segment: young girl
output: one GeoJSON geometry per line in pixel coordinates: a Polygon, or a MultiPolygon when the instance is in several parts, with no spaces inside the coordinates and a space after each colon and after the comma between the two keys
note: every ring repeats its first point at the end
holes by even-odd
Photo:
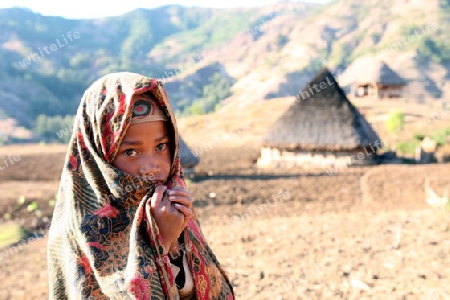
{"type": "Polygon", "coordinates": [[[48,258],[50,299],[234,299],[233,290],[228,278],[204,238],[194,212],[191,197],[185,186],[179,156],[179,140],[175,118],[170,102],[161,82],[138,74],[125,72],[106,75],[95,82],[84,93],[76,116],[51,225],[48,246],[48,258]]]}

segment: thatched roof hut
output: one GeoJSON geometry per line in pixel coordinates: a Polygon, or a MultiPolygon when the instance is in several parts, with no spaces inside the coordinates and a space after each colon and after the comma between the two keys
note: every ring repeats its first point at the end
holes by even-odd
{"type": "Polygon", "coordinates": [[[374,83],[386,85],[405,85],[406,81],[386,64],[384,61],[377,61],[372,64],[368,66],[368,68],[364,70],[361,74],[357,83],[362,84],[366,83],[367,84],[374,83]]]}
{"type": "Polygon", "coordinates": [[[194,167],[199,163],[199,158],[192,153],[192,152],[186,143],[180,135],[180,161],[183,168],[186,172],[191,172],[194,167]]]}
{"type": "MultiPolygon", "coordinates": [[[[276,120],[263,137],[261,154],[262,164],[271,162],[275,160],[287,160],[282,156],[289,157],[290,162],[295,161],[299,164],[303,164],[307,159],[309,163],[315,156],[314,162],[323,165],[335,164],[339,157],[347,157],[346,162],[351,154],[357,154],[365,148],[380,144],[379,138],[365,118],[347,98],[333,76],[327,69],[323,67],[298,95],[295,102],[276,120]]],[[[371,155],[365,154],[364,159],[360,158],[355,163],[366,163],[371,155]]],[[[370,149],[372,153],[377,151],[370,149]]]]}
{"type": "Polygon", "coordinates": [[[355,82],[353,88],[355,96],[361,97],[372,96],[379,98],[397,98],[403,96],[404,88],[408,82],[404,79],[393,70],[383,61],[375,61],[372,63],[367,65],[360,73],[357,80],[355,82]]]}

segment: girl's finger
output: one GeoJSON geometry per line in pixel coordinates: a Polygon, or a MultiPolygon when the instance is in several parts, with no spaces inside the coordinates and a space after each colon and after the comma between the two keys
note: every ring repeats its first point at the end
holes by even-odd
{"type": "Polygon", "coordinates": [[[183,188],[176,187],[174,188],[169,190],[168,192],[169,196],[180,196],[191,197],[190,193],[185,189],[183,188]]]}
{"type": "Polygon", "coordinates": [[[177,208],[174,204],[175,203],[172,203],[168,202],[167,206],[167,210],[165,210],[169,213],[173,213],[172,214],[174,213],[178,215],[179,217],[183,218],[185,217],[183,212],[177,208]]]}
{"type": "Polygon", "coordinates": [[[186,197],[182,197],[176,196],[178,197],[173,196],[169,196],[169,201],[171,201],[173,203],[179,203],[189,208],[193,207],[192,206],[192,200],[190,198],[186,197]]]}
{"type": "Polygon", "coordinates": [[[174,207],[178,210],[184,215],[185,219],[188,218],[190,218],[192,215],[192,210],[185,206],[178,203],[174,203],[174,207]]]}
{"type": "Polygon", "coordinates": [[[167,189],[167,187],[163,185],[162,185],[155,187],[155,191],[151,199],[150,203],[152,208],[155,208],[153,209],[160,207],[164,196],[165,196],[165,192],[167,189]]]}

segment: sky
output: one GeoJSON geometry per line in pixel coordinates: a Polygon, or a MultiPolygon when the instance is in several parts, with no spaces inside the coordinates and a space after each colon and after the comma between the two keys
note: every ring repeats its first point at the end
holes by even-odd
{"type": "MultiPolygon", "coordinates": [[[[68,19],[76,19],[99,18],[109,16],[116,16],[128,12],[137,8],[152,8],[170,4],[180,4],[188,7],[193,6],[221,8],[238,7],[247,6],[245,7],[262,6],[279,2],[276,0],[269,0],[247,1],[238,0],[216,1],[206,0],[168,1],[159,0],[149,1],[135,0],[115,1],[77,0],[66,1],[44,0],[0,0],[0,8],[21,7],[26,7],[37,13],[47,16],[61,16],[68,19]]],[[[310,0],[307,2],[324,3],[328,2],[331,0],[310,0]]]]}

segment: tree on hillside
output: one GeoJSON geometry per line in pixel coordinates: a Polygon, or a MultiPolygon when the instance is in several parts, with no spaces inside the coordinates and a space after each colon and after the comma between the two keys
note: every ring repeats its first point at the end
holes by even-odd
{"type": "Polygon", "coordinates": [[[231,95],[231,84],[228,79],[222,77],[220,73],[216,73],[210,77],[208,84],[203,87],[203,92],[201,98],[193,102],[191,106],[187,108],[187,114],[190,115],[206,114],[215,111],[220,105],[221,101],[225,99],[231,95]]]}
{"type": "Polygon", "coordinates": [[[35,122],[35,132],[40,136],[42,140],[46,142],[59,143],[67,143],[71,136],[74,119],[74,116],[70,115],[62,116],[55,116],[39,115],[35,122]]]}
{"type": "Polygon", "coordinates": [[[405,117],[404,113],[398,110],[393,110],[389,113],[389,117],[387,120],[385,124],[387,131],[390,133],[398,134],[401,130],[403,130],[405,122],[405,117]]]}
{"type": "Polygon", "coordinates": [[[386,130],[391,134],[395,135],[395,145],[397,142],[398,138],[398,134],[403,130],[405,122],[405,117],[404,113],[398,110],[394,110],[390,111],[389,116],[385,123],[386,130]]]}

